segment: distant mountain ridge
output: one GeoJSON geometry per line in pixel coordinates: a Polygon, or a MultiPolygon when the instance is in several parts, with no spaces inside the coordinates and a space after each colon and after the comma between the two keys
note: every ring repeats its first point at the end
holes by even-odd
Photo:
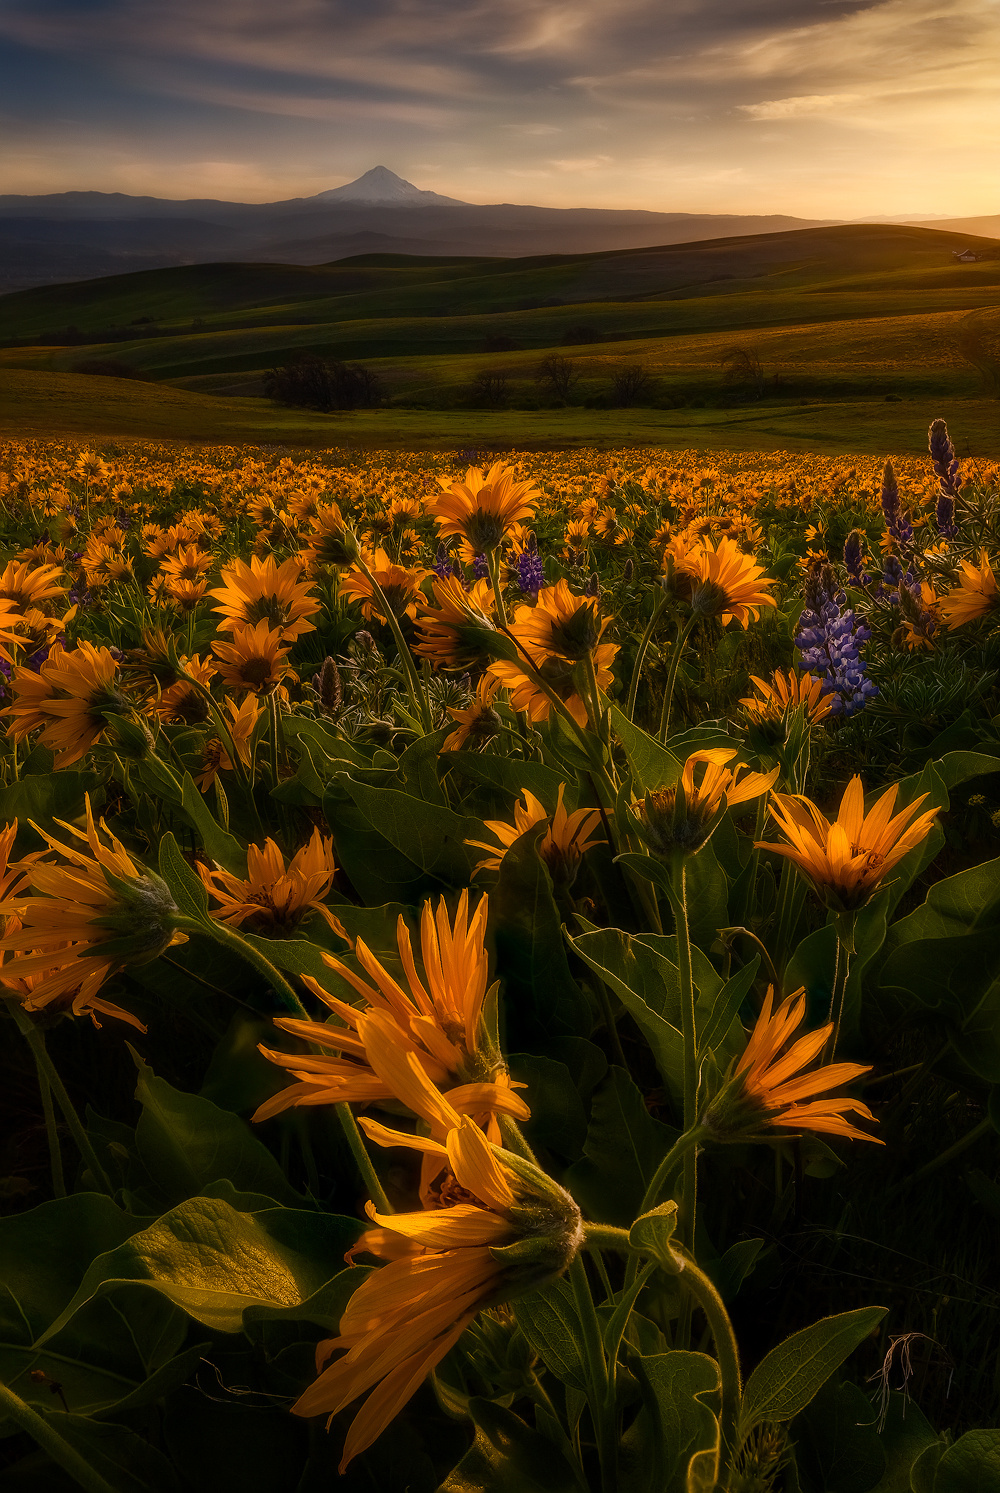
{"type": "Polygon", "coordinates": [[[835,222],[774,215],[695,214],[634,210],[553,208],[513,204],[472,204],[423,190],[380,165],[351,182],[310,197],[260,204],[204,199],[177,200],[80,191],[36,196],[0,195],[0,292],[177,265],[226,261],[316,264],[365,253],[514,258],[534,255],[597,252],[828,226],[835,222]]]}

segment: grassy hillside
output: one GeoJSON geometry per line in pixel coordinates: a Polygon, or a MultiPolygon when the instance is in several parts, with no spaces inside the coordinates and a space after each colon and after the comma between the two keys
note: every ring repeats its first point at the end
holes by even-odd
{"type": "MultiPolygon", "coordinates": [[[[654,382],[644,399],[666,417],[664,439],[676,424],[732,423],[784,420],[779,413],[846,401],[903,402],[903,425],[914,425],[910,403],[974,401],[997,388],[960,352],[970,321],[1000,348],[1000,240],[979,240],[980,262],[960,265],[952,255],[968,243],[966,235],[903,225],[851,225],[619,252],[524,259],[423,259],[373,254],[328,265],[197,265],[32,290],[4,297],[0,362],[16,412],[35,422],[59,407],[68,421],[97,420],[102,430],[196,438],[243,439],[242,429],[301,430],[306,441],[349,426],[361,430],[436,412],[463,432],[511,427],[537,411],[544,440],[575,439],[602,414],[623,431],[638,412],[609,410],[612,374],[624,364],[641,364],[654,382]],[[328,359],[363,360],[380,374],[389,409],[348,419],[282,411],[261,400],[264,372],[306,350],[328,359]],[[573,360],[576,379],[568,411],[537,376],[542,355],[552,349],[573,360]],[[725,379],[724,358],[734,345],[754,351],[763,369],[763,385],[751,392],[725,379]],[[486,368],[506,379],[498,412],[475,411],[474,379],[486,368]],[[98,362],[135,372],[137,382],[73,376],[79,364],[98,362]]],[[[885,407],[861,423],[877,431],[897,424],[885,407]]],[[[989,440],[989,404],[972,423],[989,440]]],[[[806,417],[792,413],[790,439],[806,417]]]]}

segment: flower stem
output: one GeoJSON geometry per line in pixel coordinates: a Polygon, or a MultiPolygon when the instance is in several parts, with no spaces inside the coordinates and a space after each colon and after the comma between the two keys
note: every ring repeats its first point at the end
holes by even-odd
{"type": "Polygon", "coordinates": [[[496,604],[498,620],[502,628],[506,629],[508,621],[499,578],[499,569],[497,551],[493,549],[486,552],[487,566],[496,604]]]}
{"type": "Polygon", "coordinates": [[[335,1104],[334,1108],[359,1171],[378,1212],[385,1215],[394,1212],[378,1178],[348,1102],[335,1104]]]}
{"type": "MultiPolygon", "coordinates": [[[[676,927],[680,989],[681,1024],[684,1053],[683,1096],[683,1128],[686,1136],[696,1128],[697,1120],[698,1065],[695,1005],[696,999],[686,891],[686,860],[682,860],[668,883],[667,889],[676,927]]],[[[685,1149],[683,1159],[684,1177],[679,1221],[681,1238],[690,1248],[693,1244],[695,1220],[697,1176],[696,1153],[693,1146],[685,1149]]]]}
{"type": "Polygon", "coordinates": [[[657,736],[662,743],[666,741],[669,730],[672,702],[680,660],[685,646],[697,619],[697,614],[693,614],[679,631],[672,651],[657,736]]]}
{"type": "Polygon", "coordinates": [[[414,714],[421,722],[427,735],[432,732],[433,726],[429,704],[420,686],[409,648],[403,636],[399,622],[378,582],[360,553],[355,562],[370,584],[383,616],[393,634],[402,667],[405,674],[414,714]]]}
{"type": "Polygon", "coordinates": [[[631,678],[625,713],[630,721],[634,720],[635,703],[645,657],[658,621],[668,603],[666,597],[661,594],[655,602],[650,618],[640,642],[631,678]]]}
{"type": "Polygon", "coordinates": [[[292,987],[276,967],[259,951],[228,926],[213,919],[202,920],[180,916],[174,919],[175,926],[182,931],[208,937],[243,958],[265,978],[290,1012],[302,1019],[309,1020],[308,1013],[292,987]]]}
{"type": "Polygon", "coordinates": [[[54,1197],[61,1198],[67,1196],[60,1144],[52,1096],[51,1086],[45,1072],[38,1064],[37,1056],[34,1053],[41,1100],[45,1122],[54,1197]]]}
{"type": "Polygon", "coordinates": [[[8,1420],[33,1439],[42,1450],[86,1493],[119,1493],[78,1450],[65,1440],[54,1425],[25,1402],[0,1380],[0,1416],[8,1420]]]}
{"type": "Polygon", "coordinates": [[[205,699],[226,752],[230,759],[234,773],[243,781],[247,781],[245,769],[237,751],[231,731],[210,689],[181,667],[177,668],[178,675],[187,682],[205,699]]]}
{"type": "Polygon", "coordinates": [[[578,1251],[569,1268],[569,1276],[581,1325],[582,1345],[588,1371],[588,1397],[598,1449],[603,1493],[615,1493],[617,1486],[617,1432],[615,1408],[608,1400],[608,1370],[601,1329],[582,1255],[578,1251]]]}
{"type": "Polygon", "coordinates": [[[92,1175],[96,1186],[110,1196],[114,1195],[114,1189],[101,1164],[90,1140],[46,1047],[43,1033],[33,1022],[18,1000],[10,1000],[9,1007],[16,1025],[29,1044],[40,1078],[44,1076],[51,1094],[58,1105],[81,1155],[92,1175]]]}
{"type": "MultiPolygon", "coordinates": [[[[689,1253],[678,1251],[682,1268],[679,1276],[704,1313],[713,1338],[720,1373],[721,1407],[719,1418],[724,1469],[730,1468],[738,1452],[738,1426],[742,1387],[738,1349],[732,1324],[721,1297],[710,1279],[699,1267],[689,1253]]],[[[722,1487],[729,1486],[723,1473],[722,1487]]]]}
{"type": "Polygon", "coordinates": [[[850,971],[850,958],[853,945],[853,930],[849,941],[842,940],[838,934],[838,956],[835,971],[834,989],[831,994],[830,1014],[828,1020],[832,1019],[834,1024],[824,1057],[825,1062],[833,1061],[840,1035],[847,987],[850,971]]]}
{"type": "Polygon", "coordinates": [[[618,1227],[589,1222],[584,1222],[584,1248],[590,1250],[612,1249],[625,1253],[629,1252],[630,1248],[628,1231],[618,1227]]]}

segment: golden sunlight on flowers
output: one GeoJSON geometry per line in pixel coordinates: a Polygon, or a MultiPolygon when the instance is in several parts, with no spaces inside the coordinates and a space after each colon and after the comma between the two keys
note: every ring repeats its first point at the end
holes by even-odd
{"type": "Polygon", "coordinates": [[[667,856],[674,851],[687,853],[696,850],[709,838],[724,810],[756,799],[771,788],[780,773],[777,767],[766,773],[753,772],[742,763],[727,766],[737,754],[737,748],[715,748],[693,753],[685,762],[678,783],[652,791],[630,805],[638,832],[655,855],[667,856]]]}
{"type": "Polygon", "coordinates": [[[1000,592],[994,572],[986,551],[982,549],[977,566],[965,560],[960,562],[961,576],[959,585],[942,596],[938,604],[939,615],[948,627],[958,627],[986,615],[1000,606],[1000,592]]]}
{"type": "Polygon", "coordinates": [[[776,606],[776,602],[767,589],[775,585],[774,580],[764,577],[763,568],[741,550],[734,540],[723,536],[714,549],[711,540],[706,539],[688,549],[678,563],[678,572],[688,583],[692,608],[703,616],[718,617],[723,625],[735,619],[744,629],[750,620],[759,620],[762,608],[776,606]]]}
{"type": "Polygon", "coordinates": [[[227,687],[237,692],[250,691],[267,694],[277,687],[286,676],[296,677],[290,669],[288,661],[289,646],[284,641],[280,630],[271,630],[266,620],[255,625],[237,628],[230,643],[217,639],[213,645],[213,652],[218,662],[218,673],[227,687]]]}
{"type": "MultiPolygon", "coordinates": [[[[363,558],[385,599],[385,604],[396,618],[415,616],[420,595],[419,588],[424,572],[405,568],[391,561],[383,549],[379,548],[374,553],[366,552],[363,558]]],[[[363,615],[368,621],[375,617],[384,622],[389,621],[383,614],[383,604],[368,576],[355,565],[342,579],[340,585],[341,595],[360,602],[363,615]]]]}
{"type": "Polygon", "coordinates": [[[578,809],[569,814],[563,804],[565,785],[560,783],[555,810],[551,816],[538,799],[529,790],[523,790],[521,798],[515,805],[514,824],[493,820],[485,820],[485,826],[500,843],[499,847],[481,841],[469,840],[466,844],[488,851],[489,855],[476,865],[474,875],[484,871],[498,872],[506,854],[518,839],[536,824],[547,822],[549,827],[538,845],[538,854],[545,862],[556,886],[568,887],[574,880],[584,853],[594,845],[604,842],[606,836],[594,834],[601,822],[600,812],[595,809],[578,809]]]}
{"type": "Polygon", "coordinates": [[[97,1025],[97,1012],[116,1017],[145,1030],[135,1017],[98,997],[98,991],[113,974],[131,964],[143,964],[160,956],[171,944],[185,942],[186,935],[175,930],[172,921],[178,910],[164,881],[136,863],[102,821],[95,826],[88,795],[86,802],[86,832],[57,820],[85,849],[43,833],[50,850],[24,863],[25,881],[36,895],[30,896],[15,888],[0,904],[0,913],[9,919],[0,950],[17,956],[3,964],[2,982],[20,992],[25,1009],[36,1010],[53,1006],[68,1008],[74,1016],[89,1014],[97,1025]]]}
{"type": "Polygon", "coordinates": [[[832,704],[828,695],[824,694],[822,681],[807,672],[777,669],[769,682],[752,674],[751,679],[757,691],[757,695],[741,698],[739,702],[748,718],[756,724],[779,724],[800,706],[805,706],[804,716],[807,725],[814,725],[827,718],[832,712],[832,704]]]}
{"type": "MultiPolygon", "coordinates": [[[[238,759],[244,767],[249,767],[252,759],[252,741],[257,724],[263,713],[263,708],[253,693],[246,695],[238,706],[228,695],[223,702],[222,714],[238,759]]],[[[195,774],[195,780],[203,794],[215,783],[219,770],[234,771],[234,763],[221,738],[217,735],[208,738],[203,746],[201,763],[195,774]]]]}
{"type": "Polygon", "coordinates": [[[573,1200],[532,1165],[492,1147],[475,1125],[456,1114],[443,1142],[422,1142],[390,1131],[394,1144],[431,1148],[439,1182],[435,1204],[415,1213],[379,1214],[370,1203],[367,1210],[376,1227],[367,1231],[352,1250],[389,1261],[356,1289],[342,1317],[338,1336],[318,1343],[316,1353],[317,1379],[291,1407],[295,1415],[333,1417],[358,1397],[368,1395],[347,1432],[340,1472],[380,1435],[452,1347],[480,1310],[554,1278],[570,1264],[582,1241],[580,1214],[573,1200]],[[334,1352],[344,1355],[324,1369],[334,1352]]]}
{"type": "Polygon", "coordinates": [[[448,1103],[473,1116],[498,1141],[497,1111],[525,1119],[530,1111],[516,1094],[484,1021],[489,964],[484,941],[489,900],[483,896],[470,920],[468,891],[462,891],[452,924],[443,898],[435,911],[429,899],[422,905],[419,942],[424,975],[418,973],[408,928],[401,914],[397,922],[397,947],[406,982],[405,989],[359,938],[353,952],[368,981],[333,955],[323,954],[324,963],[352,987],[366,1004],[353,1007],[327,991],[308,975],[302,982],[345,1023],[337,1026],[287,1018],[277,1019],[276,1026],[324,1050],[321,1054],[291,1054],[260,1048],[265,1056],[294,1075],[296,1082],[264,1103],[253,1117],[260,1121],[295,1105],[326,1105],[348,1101],[365,1104],[401,1097],[393,1066],[397,1059],[411,1053],[432,1084],[446,1086],[448,1103]]]}
{"type": "Polygon", "coordinates": [[[774,988],[770,987],[746,1047],[717,1096],[708,1107],[701,1123],[714,1141],[742,1141],[760,1139],[789,1130],[799,1133],[807,1131],[883,1143],[878,1138],[857,1128],[848,1117],[852,1115],[874,1122],[870,1109],[859,1100],[829,1093],[871,1071],[869,1065],[845,1062],[824,1065],[807,1072],[808,1065],[820,1054],[834,1028],[831,1022],[787,1045],[806,1017],[807,1004],[804,988],[788,996],[773,1010],[774,988]]]}
{"type": "Polygon", "coordinates": [[[239,878],[218,865],[211,869],[198,862],[197,870],[210,896],[218,905],[212,909],[212,916],[234,928],[250,924],[250,932],[270,934],[285,933],[297,926],[308,912],[317,912],[335,932],[343,934],[342,925],[321,900],[329,893],[336,871],[331,838],[322,836],[315,827],[309,842],[295,853],[286,868],[283,855],[275,842],[268,837],[263,847],[251,844],[247,851],[247,877],[239,878]]]}
{"type": "Polygon", "coordinates": [[[435,577],[432,583],[433,607],[421,596],[417,596],[416,641],[413,651],[419,656],[428,658],[434,667],[452,670],[470,669],[484,657],[482,638],[477,635],[483,629],[493,630],[496,602],[489,580],[478,580],[466,591],[461,580],[453,575],[443,579],[435,577]]]}
{"type": "Polygon", "coordinates": [[[4,713],[12,717],[7,734],[19,742],[37,728],[41,727],[40,741],[55,753],[55,767],[61,769],[73,765],[98,741],[107,725],[102,712],[127,713],[132,707],[116,687],[118,663],[106,647],[97,648],[83,639],[73,651],[66,651],[58,640],[37,674],[29,668],[18,668],[11,679],[13,702],[4,713]]]}
{"type": "Polygon", "coordinates": [[[427,500],[426,509],[436,518],[441,538],[456,534],[466,539],[476,554],[494,550],[515,524],[534,517],[536,506],[543,494],[532,479],[519,480],[512,469],[501,462],[495,462],[485,474],[480,468],[470,467],[463,481],[438,478],[441,493],[427,500]]]}
{"type": "Polygon", "coordinates": [[[769,812],[787,837],[787,844],[757,842],[757,846],[791,859],[827,905],[838,911],[852,911],[864,905],[892,869],[927,836],[938,812],[935,807],[917,814],[926,792],[893,817],[898,785],[886,789],[866,815],[861,777],[855,775],[845,789],[836,820],[831,824],[808,797],[773,793],[769,812]]]}
{"type": "Polygon", "coordinates": [[[601,618],[598,598],[571,593],[566,579],[561,580],[540,590],[536,605],[518,607],[510,630],[538,669],[553,658],[572,663],[603,654],[602,665],[606,668],[618,651],[615,645],[597,646],[612,618],[601,618]]]}
{"type": "Polygon", "coordinates": [[[472,748],[484,746],[498,735],[501,723],[493,704],[500,686],[499,681],[488,674],[481,677],[478,683],[474,703],[463,709],[449,708],[448,713],[457,726],[444,740],[441,751],[461,751],[467,744],[472,748]]]}
{"type": "Polygon", "coordinates": [[[319,601],[310,593],[309,582],[301,580],[301,562],[293,556],[278,566],[271,555],[262,560],[253,555],[249,566],[237,558],[224,567],[221,574],[223,585],[210,593],[220,604],[214,609],[221,614],[220,630],[235,633],[260,623],[276,630],[283,642],[290,643],[305,633],[316,629],[311,619],[319,610],[319,601]]]}

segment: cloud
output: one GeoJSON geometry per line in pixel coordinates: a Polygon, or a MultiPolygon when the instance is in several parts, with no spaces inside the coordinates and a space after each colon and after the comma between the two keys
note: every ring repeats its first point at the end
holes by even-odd
{"type": "Polygon", "coordinates": [[[769,120],[824,115],[859,101],[859,95],[855,93],[842,93],[793,96],[781,99],[767,100],[757,103],[737,105],[738,109],[759,120],[769,120]]]}

